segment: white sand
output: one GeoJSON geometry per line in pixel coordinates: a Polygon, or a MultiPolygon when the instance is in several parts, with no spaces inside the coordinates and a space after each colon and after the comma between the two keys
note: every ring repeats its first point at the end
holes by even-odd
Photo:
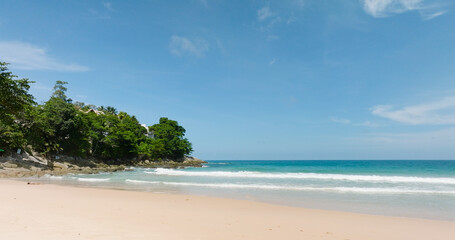
{"type": "Polygon", "coordinates": [[[118,239],[182,239],[189,240],[196,239],[225,240],[248,239],[316,239],[365,240],[370,239],[385,240],[402,239],[419,240],[455,239],[455,222],[449,222],[419,219],[378,216],[280,206],[257,202],[184,195],[155,194],[151,193],[74,187],[53,185],[27,185],[26,182],[6,180],[0,180],[0,240],[43,239],[49,240],[86,239],[96,240],[101,239],[111,240],[118,239]]]}

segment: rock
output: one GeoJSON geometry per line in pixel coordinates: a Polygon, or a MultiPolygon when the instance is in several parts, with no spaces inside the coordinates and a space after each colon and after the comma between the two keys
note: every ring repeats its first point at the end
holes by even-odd
{"type": "Polygon", "coordinates": [[[36,167],[32,166],[30,169],[30,171],[35,172],[41,171],[43,169],[36,167]]]}
{"type": "Polygon", "coordinates": [[[8,162],[4,163],[1,165],[5,168],[17,168],[18,167],[17,164],[13,164],[8,162]]]}
{"type": "Polygon", "coordinates": [[[80,173],[85,174],[89,174],[93,173],[94,170],[90,169],[92,168],[87,167],[83,167],[80,171],[80,173]]]}
{"type": "Polygon", "coordinates": [[[54,162],[53,165],[53,167],[58,169],[67,170],[68,168],[68,166],[66,164],[58,162],[54,162]]]}
{"type": "MultiPolygon", "coordinates": [[[[131,171],[134,170],[123,165],[110,165],[103,163],[96,159],[92,158],[80,158],[64,156],[59,156],[59,161],[49,161],[37,153],[33,152],[30,154],[24,151],[23,153],[10,156],[0,156],[0,178],[5,177],[18,177],[41,176],[48,174],[54,175],[77,174],[95,174],[101,172],[131,171]]],[[[177,160],[165,159],[150,161],[152,160],[145,160],[137,163],[132,166],[173,168],[196,167],[201,167],[204,161],[194,157],[187,156],[177,160]]],[[[130,162],[138,162],[133,160],[130,162]]]]}
{"type": "Polygon", "coordinates": [[[183,166],[190,166],[201,167],[204,163],[208,163],[207,162],[197,158],[189,156],[186,156],[184,157],[183,166]]]}

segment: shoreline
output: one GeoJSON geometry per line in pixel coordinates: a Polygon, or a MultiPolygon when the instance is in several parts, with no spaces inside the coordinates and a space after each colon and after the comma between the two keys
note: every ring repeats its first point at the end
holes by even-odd
{"type": "MultiPolygon", "coordinates": [[[[156,191],[148,189],[118,186],[112,186],[100,185],[98,181],[90,182],[93,184],[87,184],[88,182],[61,182],[41,177],[37,178],[33,177],[31,178],[3,178],[4,180],[8,180],[33,184],[42,185],[40,184],[75,188],[94,189],[134,192],[140,192],[154,194],[180,195],[205,197],[219,199],[227,199],[263,203],[278,206],[316,210],[340,212],[374,216],[393,217],[402,218],[430,220],[447,222],[451,222],[455,223],[455,220],[451,218],[429,216],[424,216],[420,214],[416,215],[406,215],[403,213],[399,214],[395,213],[390,213],[390,210],[386,213],[382,211],[375,210],[374,212],[356,209],[346,209],[344,205],[329,206],[327,205],[322,206],[314,205],[314,200],[310,201],[305,204],[298,204],[294,202],[286,202],[270,199],[255,198],[250,196],[244,196],[228,194],[224,195],[205,194],[189,192],[156,191]]],[[[55,177],[61,177],[60,175],[55,177]]]]}
{"type": "Polygon", "coordinates": [[[4,156],[0,156],[0,178],[7,178],[41,177],[46,175],[62,176],[70,174],[96,174],[106,172],[128,171],[129,167],[169,168],[202,167],[206,161],[190,156],[185,156],[181,161],[177,161],[169,159],[163,159],[154,161],[146,160],[137,161],[129,165],[119,165],[102,163],[99,159],[91,158],[80,158],[68,156],[59,156],[60,160],[51,161],[41,156],[36,155],[31,155],[26,152],[23,153],[4,156]]]}
{"type": "Polygon", "coordinates": [[[275,239],[282,237],[289,239],[443,239],[449,239],[455,235],[455,222],[412,218],[373,215],[285,206],[253,201],[179,194],[167,194],[95,188],[83,188],[74,186],[51,184],[29,184],[21,180],[0,179],[0,198],[4,199],[4,203],[0,206],[2,213],[0,217],[0,239],[30,239],[37,236],[42,236],[46,239],[149,239],[154,236],[163,239],[275,239]]]}

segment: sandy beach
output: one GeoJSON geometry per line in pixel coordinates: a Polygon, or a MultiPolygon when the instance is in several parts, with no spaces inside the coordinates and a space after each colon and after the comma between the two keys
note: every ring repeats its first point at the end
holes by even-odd
{"type": "Polygon", "coordinates": [[[0,197],[2,201],[0,205],[0,239],[133,239],[284,239],[340,239],[344,240],[367,239],[452,239],[455,235],[455,222],[449,222],[419,219],[379,216],[340,212],[288,207],[250,201],[225,199],[198,196],[165,194],[89,188],[79,188],[67,186],[43,184],[28,184],[22,181],[0,180],[0,197]]]}

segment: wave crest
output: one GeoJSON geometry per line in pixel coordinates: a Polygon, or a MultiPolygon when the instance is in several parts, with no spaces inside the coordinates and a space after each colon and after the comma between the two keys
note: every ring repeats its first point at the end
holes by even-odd
{"type": "Polygon", "coordinates": [[[106,182],[110,180],[110,178],[77,178],[78,181],[87,182],[106,182]]]}
{"type": "Polygon", "coordinates": [[[151,184],[156,185],[156,184],[176,186],[204,187],[215,188],[245,189],[275,190],[307,191],[331,192],[346,193],[371,194],[432,194],[451,195],[455,195],[455,191],[446,191],[424,190],[409,189],[399,188],[371,188],[349,187],[307,187],[295,186],[275,185],[253,184],[245,184],[223,183],[205,183],[183,182],[168,182],[132,180],[133,179],[127,179],[124,181],[131,183],[151,184]]]}
{"type": "Polygon", "coordinates": [[[258,178],[281,179],[310,179],[327,180],[350,181],[377,182],[402,183],[417,183],[440,184],[448,184],[455,185],[455,178],[438,178],[424,177],[402,176],[391,176],[369,175],[358,175],[336,174],[305,173],[269,173],[245,171],[239,171],[235,172],[229,171],[187,171],[168,169],[159,168],[152,171],[147,171],[144,173],[159,175],[184,176],[211,177],[243,178],[258,178]]]}

